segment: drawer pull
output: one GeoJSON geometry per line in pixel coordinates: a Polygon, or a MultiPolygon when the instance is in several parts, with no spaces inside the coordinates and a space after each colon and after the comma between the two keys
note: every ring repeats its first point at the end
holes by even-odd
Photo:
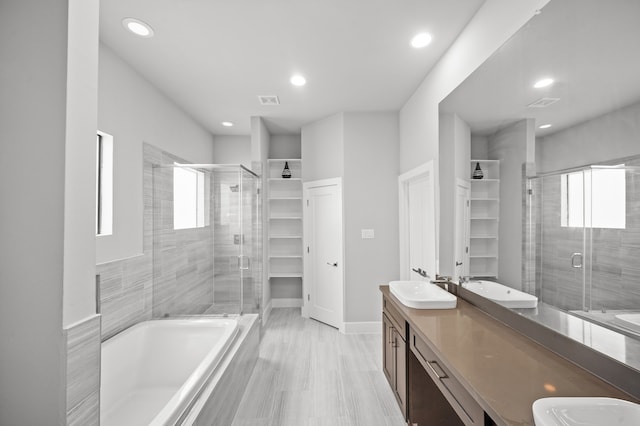
{"type": "Polygon", "coordinates": [[[437,362],[438,361],[426,361],[427,365],[436,376],[439,379],[444,379],[448,378],[447,374],[441,369],[437,362]],[[434,365],[438,367],[439,373],[434,367],[434,365]]]}

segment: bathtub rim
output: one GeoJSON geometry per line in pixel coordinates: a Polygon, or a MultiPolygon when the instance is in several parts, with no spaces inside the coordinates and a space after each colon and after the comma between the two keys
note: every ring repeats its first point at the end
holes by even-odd
{"type": "Polygon", "coordinates": [[[464,285],[465,289],[495,302],[508,308],[521,309],[531,309],[536,308],[539,300],[536,296],[529,294],[517,289],[512,288],[498,282],[479,279],[473,279],[464,285]],[[510,291],[515,295],[521,296],[520,299],[496,296],[487,292],[478,292],[471,289],[468,284],[479,283],[488,287],[499,288],[503,288],[510,291]]]}

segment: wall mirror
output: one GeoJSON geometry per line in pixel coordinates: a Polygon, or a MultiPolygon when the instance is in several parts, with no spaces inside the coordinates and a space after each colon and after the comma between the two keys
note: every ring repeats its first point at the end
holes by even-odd
{"type": "MultiPolygon", "coordinates": [[[[559,0],[550,2],[517,33],[440,104],[441,130],[444,116],[454,116],[458,127],[466,130],[466,176],[471,182],[471,198],[468,273],[486,276],[507,286],[538,297],[536,308],[514,308],[520,313],[635,369],[640,371],[640,77],[640,3],[636,0],[559,0]],[[487,206],[474,208],[474,171],[477,160],[498,161],[498,171],[484,170],[484,189],[479,192],[487,206]]],[[[441,159],[441,168],[453,162],[441,159]]]]}

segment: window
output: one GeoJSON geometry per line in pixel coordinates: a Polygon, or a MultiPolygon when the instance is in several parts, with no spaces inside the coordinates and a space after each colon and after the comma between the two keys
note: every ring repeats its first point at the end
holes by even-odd
{"type": "Polygon", "coordinates": [[[113,221],[113,137],[103,132],[97,132],[96,159],[96,235],[112,235],[113,221]]]}
{"type": "Polygon", "coordinates": [[[205,173],[192,168],[184,167],[174,167],[173,172],[174,222],[174,229],[185,229],[203,227],[207,225],[205,199],[205,173]]]}
{"type": "Polygon", "coordinates": [[[590,170],[565,174],[561,174],[561,227],[581,227],[623,229],[626,227],[626,194],[625,171],[623,166],[605,167],[599,166],[590,170]]]}

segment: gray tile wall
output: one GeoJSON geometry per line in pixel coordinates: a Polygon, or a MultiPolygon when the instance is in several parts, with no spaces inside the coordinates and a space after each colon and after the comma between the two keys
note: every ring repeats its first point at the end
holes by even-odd
{"type": "MultiPolygon", "coordinates": [[[[153,232],[154,236],[153,243],[153,317],[160,317],[171,315],[202,314],[213,304],[213,230],[211,225],[200,228],[174,230],[173,210],[173,168],[156,168],[153,172],[153,232]]],[[[163,163],[168,164],[178,160],[165,153],[163,163]]],[[[212,174],[206,173],[204,178],[209,180],[209,188],[212,188],[211,182],[212,174]]],[[[209,193],[209,201],[213,198],[209,193]]]]}
{"type": "MultiPolygon", "coordinates": [[[[154,217],[154,165],[187,162],[146,143],[143,146],[143,196],[144,200],[143,215],[143,254],[133,257],[97,265],[97,273],[99,277],[99,289],[100,311],[102,315],[102,340],[106,339],[134,324],[151,318],[157,312],[173,314],[177,313],[177,307],[182,308],[186,302],[202,295],[203,291],[194,293],[195,281],[203,288],[203,280],[194,275],[194,263],[196,269],[210,270],[212,267],[202,260],[207,254],[197,254],[201,247],[190,244],[196,236],[188,230],[177,235],[175,231],[160,235],[161,244],[161,262],[166,262],[166,267],[160,269],[156,288],[154,288],[154,252],[154,221],[161,220],[154,217]],[[187,295],[183,298],[178,297],[178,302],[165,312],[164,309],[169,303],[165,297],[171,294],[179,296],[183,289],[187,295]],[[160,308],[154,311],[153,301],[154,292],[159,299],[160,308]],[[171,251],[184,250],[182,256],[171,256],[171,251]]],[[[172,210],[165,205],[172,201],[172,187],[165,184],[163,188],[166,193],[162,195],[165,210],[172,210]]],[[[169,219],[172,227],[172,217],[163,217],[166,229],[169,219]]],[[[198,313],[197,310],[187,310],[183,313],[198,313]]]]}
{"type": "Polygon", "coordinates": [[[65,330],[67,356],[66,373],[67,380],[66,397],[67,425],[99,425],[100,356],[101,348],[100,326],[101,320],[100,315],[96,315],[65,330]]]}

